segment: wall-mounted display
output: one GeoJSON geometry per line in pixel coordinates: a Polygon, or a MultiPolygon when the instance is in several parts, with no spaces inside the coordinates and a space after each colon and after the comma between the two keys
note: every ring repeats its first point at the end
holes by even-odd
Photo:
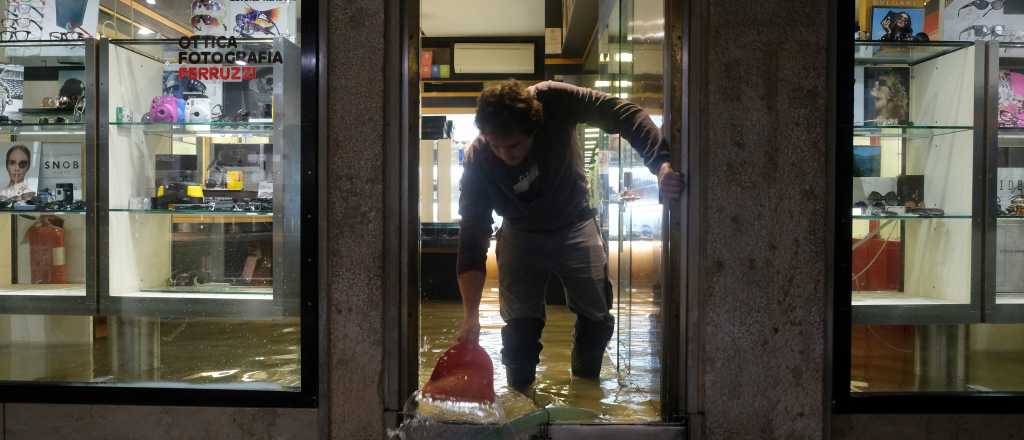
{"type": "Polygon", "coordinates": [[[853,317],[855,323],[886,324],[964,323],[980,321],[981,287],[978,269],[981,256],[981,205],[976,202],[984,188],[973,183],[984,162],[976,157],[982,145],[973,104],[980,97],[974,81],[984,77],[985,47],[966,43],[915,43],[857,42],[858,85],[853,104],[863,110],[855,113],[852,188],[852,257],[853,317]]]}
{"type": "Polygon", "coordinates": [[[69,314],[95,312],[96,297],[93,259],[89,258],[94,245],[88,233],[94,226],[94,189],[89,183],[89,166],[94,165],[88,145],[94,120],[85,110],[86,85],[91,86],[93,42],[0,42],[0,151],[4,154],[5,166],[0,180],[0,312],[69,314]],[[66,81],[76,77],[79,87],[69,87],[66,81]]]}

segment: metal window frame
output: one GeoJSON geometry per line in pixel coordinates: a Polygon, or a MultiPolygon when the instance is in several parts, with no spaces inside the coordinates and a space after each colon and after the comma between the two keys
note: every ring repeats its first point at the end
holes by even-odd
{"type": "MultiPolygon", "coordinates": [[[[852,270],[852,256],[847,245],[852,229],[851,213],[852,195],[848,184],[852,177],[852,148],[854,98],[853,94],[854,62],[853,21],[846,18],[854,16],[855,0],[835,0],[835,7],[830,9],[833,31],[829,36],[829,108],[828,133],[833,147],[829,158],[832,220],[828,223],[832,233],[827,247],[833,264],[828,269],[828,286],[831,291],[828,297],[826,323],[826,401],[832,414],[872,413],[910,414],[969,413],[1024,413],[1024,393],[995,392],[987,393],[943,392],[891,393],[851,393],[850,387],[852,360],[852,326],[855,322],[852,301],[852,283],[848,275],[852,270]]],[[[989,217],[984,196],[992,182],[986,179],[986,168],[990,167],[993,118],[989,117],[993,87],[990,83],[992,61],[988,55],[991,51],[982,43],[977,46],[981,76],[976,79],[976,106],[983,110],[975,112],[975,190],[973,232],[975,239],[972,250],[980,254],[972,258],[972,302],[980,317],[969,322],[979,322],[991,292],[983,282],[991,267],[988,263],[992,251],[990,237],[982,235],[989,217]],[[984,291],[985,299],[976,298],[984,291]]]]}

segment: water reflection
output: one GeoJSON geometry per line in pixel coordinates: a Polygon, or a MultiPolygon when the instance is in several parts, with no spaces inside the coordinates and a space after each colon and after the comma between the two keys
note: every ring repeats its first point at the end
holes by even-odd
{"type": "MultiPolygon", "coordinates": [[[[657,305],[650,291],[639,290],[633,293],[633,305],[630,309],[631,317],[631,343],[625,348],[632,358],[630,371],[619,371],[614,355],[618,338],[613,336],[603,364],[600,383],[583,380],[572,380],[570,368],[572,333],[575,317],[565,306],[547,306],[547,322],[542,337],[543,349],[532,396],[528,397],[507,388],[504,368],[500,361],[501,339],[500,331],[504,324],[499,315],[497,293],[486,288],[481,303],[481,323],[480,344],[490,356],[495,367],[495,383],[497,400],[506,421],[513,420],[545,407],[566,406],[590,410],[598,414],[601,421],[618,422],[647,422],[659,420],[660,403],[657,382],[660,372],[656,349],[660,341],[656,333],[657,305]]],[[[439,358],[455,341],[457,329],[462,317],[462,306],[458,303],[424,302],[421,306],[420,385],[425,384],[439,358]]]]}
{"type": "MultiPolygon", "coordinates": [[[[46,329],[73,322],[93,327],[93,336],[71,343],[53,338],[49,340],[0,344],[0,381],[36,381],[104,383],[108,384],[153,382],[159,386],[173,383],[177,386],[197,385],[229,387],[243,383],[249,389],[298,389],[301,383],[299,327],[299,320],[259,321],[196,320],[149,320],[150,329],[158,334],[155,350],[132,350],[127,347],[115,347],[104,320],[88,317],[19,316],[7,318],[16,320],[22,328],[46,329]]],[[[13,339],[17,336],[1,335],[13,339]]]]}

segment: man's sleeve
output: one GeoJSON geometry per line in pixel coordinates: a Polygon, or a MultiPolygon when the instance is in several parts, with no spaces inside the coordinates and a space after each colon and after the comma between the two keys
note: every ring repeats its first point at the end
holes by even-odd
{"type": "Polygon", "coordinates": [[[646,166],[655,175],[662,163],[669,161],[671,157],[668,144],[663,138],[660,130],[653,122],[647,112],[635,104],[602,92],[558,82],[546,82],[546,93],[557,102],[560,110],[567,112],[566,116],[573,122],[590,124],[612,134],[621,134],[642,157],[646,166]]]}
{"type": "Polygon", "coordinates": [[[486,260],[492,232],[493,219],[492,214],[493,204],[486,186],[488,184],[481,174],[481,167],[473,165],[467,160],[460,183],[459,213],[461,217],[457,263],[457,273],[461,274],[468,271],[477,271],[486,272],[486,260]]]}

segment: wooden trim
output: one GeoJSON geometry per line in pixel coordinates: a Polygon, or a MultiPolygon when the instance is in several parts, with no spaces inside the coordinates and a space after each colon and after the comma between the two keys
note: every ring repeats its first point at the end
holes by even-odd
{"type": "Polygon", "coordinates": [[[552,65],[578,65],[583,64],[584,60],[583,58],[545,58],[545,64],[552,65]]]}
{"type": "Polygon", "coordinates": [[[444,114],[475,114],[475,108],[465,107],[442,107],[434,108],[424,106],[421,113],[425,115],[444,114]]]}
{"type": "Polygon", "coordinates": [[[421,92],[421,97],[478,97],[480,94],[480,92],[421,92]]]}
{"type": "MultiPolygon", "coordinates": [[[[131,10],[140,12],[148,17],[169,28],[179,32],[186,36],[192,36],[193,32],[187,28],[144,6],[137,0],[133,2],[129,0],[117,0],[122,4],[128,6],[131,10]]],[[[109,13],[117,18],[127,21],[133,24],[137,24],[130,19],[117,12],[101,6],[104,9],[109,13]]]]}

